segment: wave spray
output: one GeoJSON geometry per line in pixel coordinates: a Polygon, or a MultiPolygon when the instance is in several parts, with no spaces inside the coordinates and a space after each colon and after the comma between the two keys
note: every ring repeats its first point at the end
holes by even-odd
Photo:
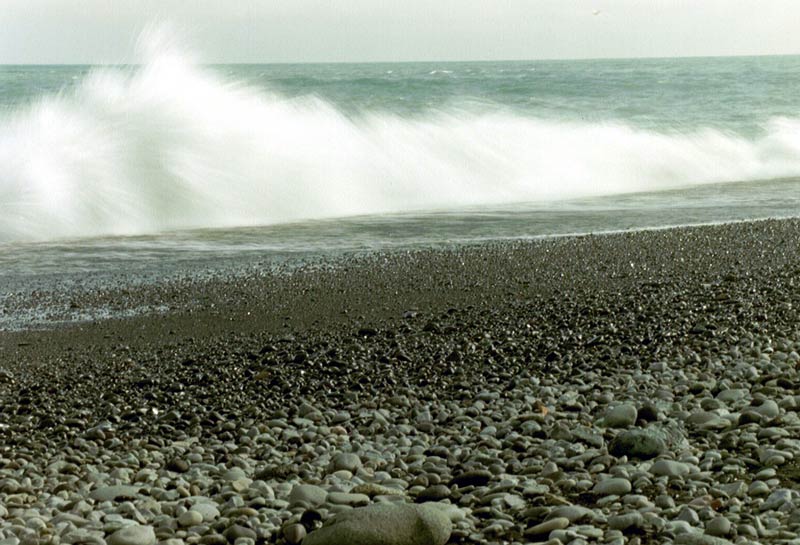
{"type": "Polygon", "coordinates": [[[752,138],[706,129],[685,133],[664,133],[637,129],[624,123],[580,123],[545,120],[509,109],[441,108],[410,116],[379,110],[347,112],[314,95],[292,98],[225,78],[193,61],[162,37],[141,40],[142,63],[134,67],[105,67],[94,69],[71,90],[38,98],[35,102],[0,114],[0,241],[39,240],[100,235],[152,233],[170,229],[256,225],[341,216],[560,199],[676,188],[697,184],[773,178],[800,174],[800,119],[773,118],[760,136],[752,138]]]}

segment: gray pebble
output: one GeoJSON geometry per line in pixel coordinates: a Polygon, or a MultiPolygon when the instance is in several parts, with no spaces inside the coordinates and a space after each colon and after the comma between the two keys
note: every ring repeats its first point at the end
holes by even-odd
{"type": "Polygon", "coordinates": [[[326,500],[328,493],[325,489],[315,485],[302,484],[298,484],[293,487],[289,496],[289,504],[296,504],[299,502],[303,502],[313,506],[322,505],[326,500]]]}
{"type": "Polygon", "coordinates": [[[136,486],[122,485],[116,486],[108,486],[98,488],[89,493],[89,497],[97,501],[122,501],[136,498],[139,494],[140,487],[136,486]]]}
{"type": "Polygon", "coordinates": [[[684,463],[671,460],[658,460],[651,466],[650,471],[653,474],[657,476],[680,477],[686,476],[690,474],[691,470],[690,466],[684,463]]]}
{"type": "Polygon", "coordinates": [[[108,545],[155,545],[156,541],[156,536],[152,526],[144,526],[136,525],[120,529],[110,536],[107,540],[108,545]]]}
{"type": "Polygon", "coordinates": [[[297,545],[301,543],[306,536],[307,532],[304,526],[301,524],[294,523],[296,524],[289,524],[283,528],[283,534],[284,538],[289,545],[297,545]]]}
{"type": "Polygon", "coordinates": [[[629,493],[632,488],[630,481],[624,478],[608,478],[598,483],[594,486],[593,491],[595,494],[603,496],[608,495],[623,495],[629,493]]]}
{"type": "Polygon", "coordinates": [[[529,528],[525,531],[525,535],[529,537],[532,536],[549,535],[554,530],[567,528],[570,524],[570,520],[565,517],[556,517],[529,528]]]}
{"type": "Polygon", "coordinates": [[[636,421],[638,412],[635,406],[628,404],[621,404],[609,410],[604,417],[604,422],[605,426],[613,428],[624,428],[632,426],[636,421]]]}
{"type": "Polygon", "coordinates": [[[333,458],[331,462],[330,469],[332,472],[344,470],[354,473],[360,468],[362,467],[362,462],[359,456],[353,453],[337,453],[333,458]]]}
{"type": "Polygon", "coordinates": [[[726,536],[730,534],[731,530],[731,522],[726,518],[722,516],[718,516],[707,522],[705,529],[706,533],[712,536],[726,536]]]}
{"type": "Polygon", "coordinates": [[[636,512],[626,513],[628,514],[617,515],[609,517],[608,522],[608,527],[615,530],[624,531],[633,528],[644,528],[644,519],[641,513],[636,512]]]}

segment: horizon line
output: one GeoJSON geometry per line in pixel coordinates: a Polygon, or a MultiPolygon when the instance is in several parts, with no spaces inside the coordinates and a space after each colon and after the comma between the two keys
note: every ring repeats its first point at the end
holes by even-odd
{"type": "MultiPolygon", "coordinates": [[[[371,60],[363,61],[353,60],[277,61],[265,61],[261,62],[251,61],[228,61],[200,62],[196,64],[209,66],[218,65],[282,65],[379,64],[419,64],[442,63],[497,63],[520,62],[563,62],[586,61],[661,60],[736,58],[787,57],[800,56],[800,53],[753,53],[751,54],[716,54],[708,55],[704,54],[694,55],[665,56],[661,55],[621,57],[612,56],[604,57],[570,57],[556,58],[552,57],[530,58],[474,59],[395,60],[371,60]]],[[[58,63],[46,62],[3,62],[0,66],[135,66],[147,63],[107,62],[96,63],[88,62],[62,62],[58,63]]]]}

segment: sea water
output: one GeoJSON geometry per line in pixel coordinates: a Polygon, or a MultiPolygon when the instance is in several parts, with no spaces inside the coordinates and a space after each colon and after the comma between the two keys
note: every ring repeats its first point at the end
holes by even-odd
{"type": "Polygon", "coordinates": [[[139,64],[122,66],[0,66],[0,283],[20,285],[37,275],[65,275],[124,271],[155,275],[354,251],[451,245],[475,242],[731,221],[797,215],[800,190],[800,56],[771,57],[424,63],[204,65],[175,47],[143,47],[139,64]]]}

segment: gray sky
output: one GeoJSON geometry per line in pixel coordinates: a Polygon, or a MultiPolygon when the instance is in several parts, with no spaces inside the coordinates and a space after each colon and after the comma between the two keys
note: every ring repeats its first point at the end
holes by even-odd
{"type": "Polygon", "coordinates": [[[789,0],[0,0],[0,63],[80,63],[129,62],[137,35],[150,22],[167,20],[179,29],[200,62],[304,62],[327,61],[471,60],[565,58],[775,54],[800,54],[800,0],[789,0]]]}

